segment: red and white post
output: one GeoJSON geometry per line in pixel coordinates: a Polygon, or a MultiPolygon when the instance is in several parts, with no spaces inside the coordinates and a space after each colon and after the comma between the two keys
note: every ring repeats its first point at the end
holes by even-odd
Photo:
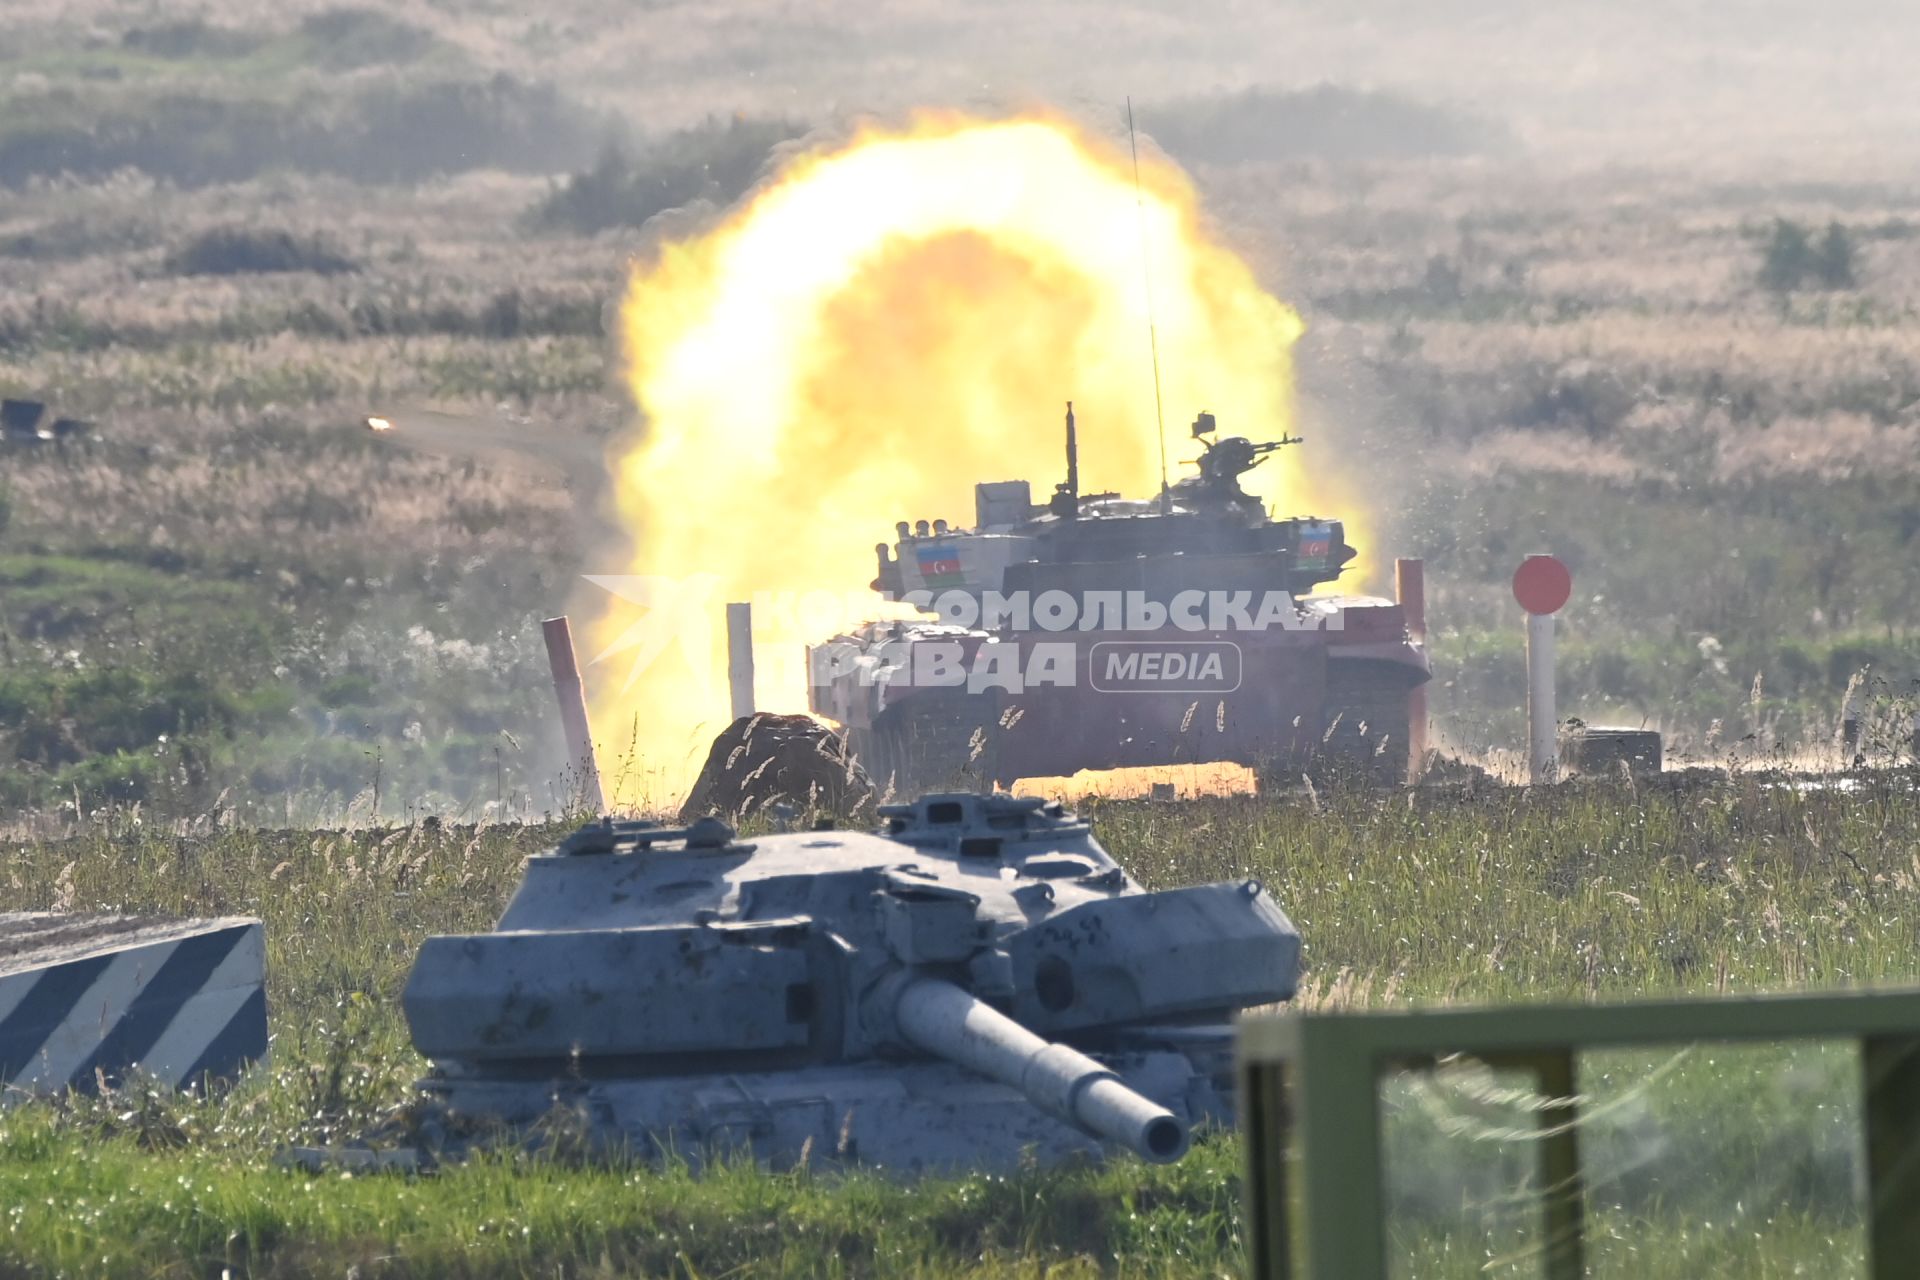
{"type": "Polygon", "coordinates": [[[1529,778],[1534,783],[1551,781],[1557,769],[1557,713],[1555,693],[1554,615],[1530,613],[1527,618],[1526,641],[1529,778]]]}
{"type": "MultiPolygon", "coordinates": [[[[1424,649],[1427,633],[1424,591],[1424,561],[1417,558],[1398,558],[1395,562],[1395,596],[1401,607],[1410,640],[1424,649]]],[[[1409,781],[1417,781],[1423,768],[1429,740],[1427,685],[1423,682],[1410,690],[1408,695],[1409,781]]]]}
{"type": "Polygon", "coordinates": [[[1555,613],[1565,605],[1571,594],[1571,575],[1565,564],[1549,554],[1527,555],[1513,577],[1513,595],[1527,613],[1526,644],[1529,778],[1534,784],[1552,781],[1557,773],[1557,720],[1554,661],[1555,613]]]}
{"type": "Polygon", "coordinates": [[[736,720],[755,715],[754,663],[752,637],[751,603],[740,602],[726,604],[729,688],[731,717],[736,720]]]}
{"type": "Polygon", "coordinates": [[[584,689],[571,636],[568,617],[562,616],[544,620],[542,625],[556,696],[559,706],[569,766],[580,771],[579,792],[582,802],[598,815],[606,810],[584,696],[584,689]]]}

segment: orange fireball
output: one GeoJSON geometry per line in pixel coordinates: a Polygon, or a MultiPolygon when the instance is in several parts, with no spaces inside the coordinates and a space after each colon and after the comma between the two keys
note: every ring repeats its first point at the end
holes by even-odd
{"type": "MultiPolygon", "coordinates": [[[[1272,439],[1292,426],[1290,348],[1302,330],[1297,314],[1263,289],[1243,261],[1207,234],[1191,184],[1169,163],[1143,156],[1138,194],[1126,150],[1058,119],[979,120],[931,116],[904,130],[870,129],[842,147],[801,157],[711,230],[667,244],[633,271],[620,316],[628,384],[643,426],[616,465],[616,502],[630,542],[630,563],[609,570],[668,587],[675,606],[610,596],[586,646],[601,661],[589,676],[603,751],[623,752],[630,732],[642,761],[677,774],[728,714],[722,604],[755,599],[757,705],[782,712],[806,709],[803,647],[852,617],[829,618],[833,601],[855,608],[874,571],[873,547],[903,518],[971,522],[975,481],[1025,478],[1044,494],[1063,473],[1060,409],[1071,398],[1079,415],[1082,488],[1148,496],[1158,491],[1160,446],[1148,336],[1150,277],[1172,466],[1192,455],[1185,424],[1208,408],[1228,432],[1272,439]]],[[[1290,453],[1249,477],[1287,512],[1313,509],[1300,458],[1290,453]]]]}

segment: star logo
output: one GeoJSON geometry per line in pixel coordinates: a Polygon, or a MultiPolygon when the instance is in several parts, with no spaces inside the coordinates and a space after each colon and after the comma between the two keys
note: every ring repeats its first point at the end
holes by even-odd
{"type": "Polygon", "coordinates": [[[716,574],[679,578],[656,575],[584,575],[587,580],[641,609],[640,616],[588,663],[592,666],[621,653],[634,653],[621,690],[630,689],[643,671],[652,666],[671,646],[677,645],[695,680],[706,684],[713,677],[713,601],[720,580],[716,574]]]}

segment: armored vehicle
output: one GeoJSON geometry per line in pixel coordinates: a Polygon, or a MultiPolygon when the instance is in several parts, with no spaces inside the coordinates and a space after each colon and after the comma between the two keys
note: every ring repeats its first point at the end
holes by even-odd
{"type": "Polygon", "coordinates": [[[1045,504],[1034,504],[1025,480],[977,484],[974,528],[950,528],[945,520],[898,523],[894,545],[879,544],[875,590],[931,616],[872,622],[809,650],[811,710],[839,724],[877,787],[905,794],[962,780],[976,787],[1118,767],[1230,761],[1296,780],[1303,771],[1354,770],[1384,781],[1402,781],[1409,765],[1409,693],[1430,677],[1425,647],[1410,638],[1402,607],[1391,600],[1310,592],[1337,579],[1356,554],[1339,519],[1272,518],[1239,478],[1295,439],[1219,438],[1213,415],[1201,413],[1193,428],[1203,447],[1196,471],[1147,500],[1080,492],[1073,410],[1067,410],[1067,478],[1045,504]]]}
{"type": "Polygon", "coordinates": [[[853,1160],[903,1172],[1002,1167],[1118,1148],[1161,1162],[1181,1156],[1194,1126],[1232,1121],[1231,1015],[1293,996],[1300,938],[1266,888],[1252,880],[1146,892],[1097,844],[1089,825],[1054,803],[1002,795],[940,794],[883,809],[878,833],[822,830],[741,838],[716,818],[675,830],[632,821],[591,824],[528,864],[524,881],[492,933],[428,939],[402,998],[414,1042],[435,1068],[423,1085],[448,1117],[534,1127],[557,1110],[584,1118],[599,1142],[642,1153],[671,1150],[697,1162],[716,1149],[746,1152],[777,1166],[853,1160]]]}

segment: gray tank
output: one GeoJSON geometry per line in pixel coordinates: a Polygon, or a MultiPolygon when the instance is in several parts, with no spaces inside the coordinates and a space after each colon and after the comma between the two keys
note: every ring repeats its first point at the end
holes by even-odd
{"type": "Polygon", "coordinates": [[[855,1161],[903,1172],[1012,1167],[1112,1149],[1156,1161],[1177,1160],[1196,1126],[1232,1123],[1232,1014],[1292,997],[1298,972],[1299,934],[1256,880],[1146,892],[1097,844],[1089,825],[1053,802],[999,795],[943,794],[882,808],[880,832],[783,832],[744,840],[715,818],[676,830],[634,821],[592,824],[528,863],[524,881],[492,933],[429,938],[408,981],[403,1003],[415,1045],[434,1065],[422,1086],[448,1118],[533,1129],[558,1112],[584,1118],[597,1143],[647,1153],[671,1151],[697,1162],[717,1149],[750,1154],[777,1167],[855,1161]]]}

